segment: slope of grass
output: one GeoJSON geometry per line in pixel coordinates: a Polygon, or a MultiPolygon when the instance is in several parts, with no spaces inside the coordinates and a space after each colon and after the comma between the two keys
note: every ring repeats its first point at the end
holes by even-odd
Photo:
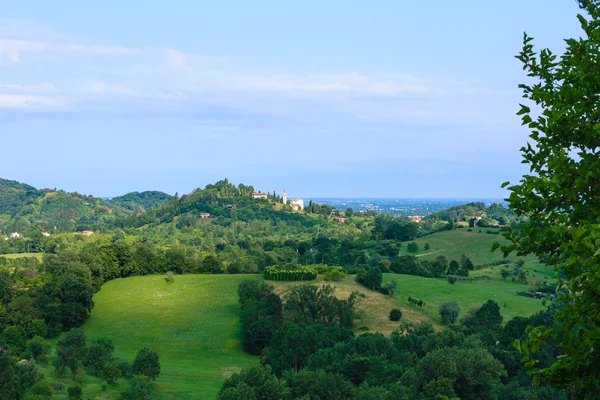
{"type": "MultiPolygon", "coordinates": [[[[402,252],[403,255],[415,255],[422,260],[429,260],[441,255],[451,259],[459,260],[463,252],[476,265],[487,263],[493,261],[503,259],[500,249],[492,253],[491,248],[494,242],[498,241],[503,244],[508,242],[499,234],[490,234],[486,233],[487,230],[494,231],[499,231],[495,229],[481,228],[481,233],[478,228],[473,228],[472,232],[464,228],[450,231],[443,231],[417,238],[415,241],[419,246],[419,251],[416,253],[409,253],[406,248],[407,242],[403,243],[402,252]],[[428,242],[430,246],[429,250],[423,249],[428,242]]],[[[519,257],[512,255],[508,257],[515,260],[519,257]]]]}
{"type": "Polygon", "coordinates": [[[501,308],[501,313],[505,322],[516,316],[530,316],[543,308],[541,300],[524,297],[516,295],[517,291],[527,290],[527,286],[520,284],[515,284],[498,280],[471,282],[458,282],[452,285],[443,279],[436,279],[390,273],[384,275],[384,284],[394,279],[398,284],[396,292],[394,296],[401,310],[419,311],[433,321],[442,324],[439,315],[439,304],[445,301],[456,300],[461,308],[461,318],[470,308],[480,306],[490,299],[497,302],[501,308]],[[411,304],[407,300],[409,296],[423,300],[426,304],[422,308],[411,304]]]}
{"type": "MultiPolygon", "coordinates": [[[[175,283],[167,284],[161,276],[132,277],[107,282],[94,297],[95,306],[90,318],[83,327],[89,341],[102,337],[110,338],[115,343],[115,356],[132,361],[140,347],[148,347],[159,352],[162,371],[156,382],[156,399],[214,399],[225,377],[243,367],[255,365],[258,359],[243,352],[240,343],[240,312],[237,300],[237,285],[249,276],[215,275],[184,275],[175,277],[175,283]]],[[[87,377],[84,398],[100,395],[100,378],[87,377]]],[[[118,387],[103,395],[103,399],[118,398],[111,393],[125,389],[126,383],[120,383],[118,387]]]]}
{"type": "MultiPolygon", "coordinates": [[[[319,285],[328,284],[334,287],[336,297],[343,299],[347,298],[354,291],[358,291],[360,294],[359,302],[357,307],[359,318],[354,321],[354,329],[357,335],[366,331],[373,332],[380,332],[387,335],[398,328],[399,322],[389,321],[389,312],[394,308],[398,307],[396,299],[368,289],[361,285],[355,282],[355,275],[345,277],[341,282],[329,282],[325,281],[320,277],[317,281],[305,282],[285,282],[265,281],[269,284],[275,287],[276,293],[284,297],[291,287],[304,284],[312,284],[319,285]]],[[[438,324],[419,309],[403,309],[403,320],[417,323],[426,320],[430,320],[436,325],[438,324]]]]}
{"type": "Polygon", "coordinates": [[[27,258],[32,257],[36,258],[41,261],[44,255],[43,253],[12,253],[10,254],[0,254],[0,257],[3,257],[7,259],[27,258]]]}

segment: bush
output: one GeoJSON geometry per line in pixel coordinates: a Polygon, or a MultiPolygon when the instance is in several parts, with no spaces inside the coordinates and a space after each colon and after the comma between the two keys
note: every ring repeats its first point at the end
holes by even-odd
{"type": "Polygon", "coordinates": [[[424,246],[424,250],[429,250],[430,248],[430,244],[428,243],[427,242],[424,246]]]}
{"type": "Polygon", "coordinates": [[[154,351],[148,348],[142,348],[136,356],[132,365],[132,372],[135,374],[142,375],[150,378],[154,380],[160,373],[161,368],[159,361],[159,355],[154,351]]]}
{"type": "Polygon", "coordinates": [[[359,283],[372,290],[377,290],[381,289],[382,279],[383,279],[382,274],[379,268],[370,268],[367,272],[359,274],[356,279],[359,283]]]}
{"type": "Polygon", "coordinates": [[[73,386],[72,386],[67,389],[68,399],[71,400],[81,400],[83,395],[82,389],[80,385],[75,385],[73,386]]]}
{"type": "Polygon", "coordinates": [[[126,360],[119,360],[115,362],[120,371],[121,374],[123,378],[129,379],[133,376],[132,371],[132,367],[130,362],[126,360]]]}
{"type": "Polygon", "coordinates": [[[418,244],[415,242],[410,242],[409,244],[408,242],[407,249],[408,251],[413,253],[418,252],[419,248],[418,244]]]}
{"type": "Polygon", "coordinates": [[[443,322],[446,324],[451,324],[455,322],[458,318],[460,311],[460,307],[456,301],[449,301],[445,302],[442,302],[439,307],[439,312],[443,322]]]}
{"type": "Polygon", "coordinates": [[[402,315],[402,314],[401,310],[397,309],[393,309],[390,313],[389,318],[392,321],[398,321],[401,319],[402,315]]]}
{"type": "Polygon", "coordinates": [[[326,281],[332,281],[337,282],[341,281],[345,276],[346,278],[346,274],[341,267],[332,267],[332,268],[325,272],[324,275],[326,281]]]}
{"type": "Polygon", "coordinates": [[[34,386],[32,387],[31,392],[36,398],[43,399],[51,399],[53,392],[52,387],[50,383],[44,380],[39,382],[34,386]]]}
{"type": "Polygon", "coordinates": [[[171,271],[167,271],[166,274],[165,281],[168,283],[173,283],[174,281],[173,272],[171,271]]]}
{"type": "Polygon", "coordinates": [[[448,275],[447,278],[448,282],[451,284],[455,284],[457,280],[457,277],[452,275],[448,275]]]}

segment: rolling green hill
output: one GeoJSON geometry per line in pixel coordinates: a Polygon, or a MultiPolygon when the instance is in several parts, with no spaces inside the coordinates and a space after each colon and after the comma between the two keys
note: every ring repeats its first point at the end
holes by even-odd
{"type": "Polygon", "coordinates": [[[133,192],[107,200],[107,203],[114,206],[120,207],[133,212],[140,213],[145,211],[150,208],[159,206],[167,200],[170,200],[174,197],[161,191],[145,191],[143,192],[133,192]]]}
{"type": "Polygon", "coordinates": [[[495,241],[500,241],[501,245],[505,240],[500,234],[489,234],[485,231],[491,231],[498,232],[498,229],[482,228],[480,233],[477,227],[471,231],[463,228],[450,231],[446,231],[438,232],[418,238],[414,240],[419,246],[419,251],[415,253],[409,253],[404,246],[401,253],[404,255],[415,255],[423,260],[431,260],[438,256],[442,255],[450,259],[454,259],[458,260],[463,253],[476,265],[492,262],[503,258],[502,254],[500,250],[493,252],[491,250],[492,246],[495,241]],[[425,250],[425,245],[428,243],[430,247],[429,250],[425,250]]]}
{"type": "MultiPolygon", "coordinates": [[[[177,275],[173,284],[166,283],[162,276],[153,275],[115,280],[106,283],[94,297],[95,307],[89,319],[84,326],[84,331],[90,340],[101,337],[111,338],[115,345],[115,356],[132,361],[139,349],[145,346],[152,348],[160,354],[161,374],[156,383],[161,399],[214,399],[225,377],[243,367],[254,365],[258,362],[257,358],[246,354],[241,350],[239,332],[240,327],[237,297],[237,285],[250,276],[236,275],[177,275]]],[[[93,398],[99,394],[100,378],[88,378],[92,381],[86,387],[85,397],[93,398]]]]}

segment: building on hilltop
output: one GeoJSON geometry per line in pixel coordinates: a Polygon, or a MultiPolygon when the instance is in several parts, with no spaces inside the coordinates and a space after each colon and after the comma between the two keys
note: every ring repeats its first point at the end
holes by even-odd
{"type": "Polygon", "coordinates": [[[48,232],[42,232],[42,234],[41,232],[42,236],[49,237],[50,235],[50,233],[48,232]]]}
{"type": "Polygon", "coordinates": [[[422,217],[420,216],[411,216],[411,221],[417,223],[421,223],[422,221],[422,217]]]}
{"type": "Polygon", "coordinates": [[[304,200],[299,198],[293,199],[288,202],[287,197],[287,192],[285,188],[284,189],[282,200],[283,205],[284,204],[288,204],[294,209],[298,211],[300,210],[304,210],[304,200]]]}
{"type": "Polygon", "coordinates": [[[251,194],[254,199],[267,199],[267,195],[266,193],[258,192],[255,192],[251,194]]]}
{"type": "Polygon", "coordinates": [[[206,219],[210,218],[210,214],[206,212],[201,212],[200,214],[199,212],[199,217],[205,219],[206,219]]]}
{"type": "Polygon", "coordinates": [[[294,209],[297,210],[304,210],[304,200],[302,199],[293,199],[289,201],[289,205],[294,209]]]}
{"type": "Polygon", "coordinates": [[[23,236],[17,232],[13,232],[10,234],[10,238],[17,239],[17,238],[21,238],[23,236]]]}
{"type": "Polygon", "coordinates": [[[85,230],[80,233],[85,236],[90,236],[94,234],[95,233],[91,230],[85,230]]]}

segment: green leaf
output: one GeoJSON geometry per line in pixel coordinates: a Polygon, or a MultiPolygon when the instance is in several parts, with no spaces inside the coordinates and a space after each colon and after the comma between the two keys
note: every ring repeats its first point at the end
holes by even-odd
{"type": "Polygon", "coordinates": [[[521,108],[517,114],[517,115],[521,115],[529,113],[531,111],[530,108],[522,104],[518,104],[522,107],[521,108]]]}

